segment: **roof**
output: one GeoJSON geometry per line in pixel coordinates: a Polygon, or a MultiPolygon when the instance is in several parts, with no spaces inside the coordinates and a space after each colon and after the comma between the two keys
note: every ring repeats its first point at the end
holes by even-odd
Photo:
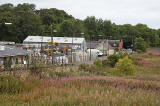
{"type": "MultiPolygon", "coordinates": [[[[78,43],[76,44],[83,43],[84,40],[85,42],[85,38],[75,38],[74,36],[72,40],[72,37],[53,37],[53,42],[64,43],[72,43],[73,40],[73,43],[78,43]]],[[[32,43],[30,42],[34,43],[38,43],[42,42],[46,43],[51,42],[51,37],[41,36],[29,36],[22,42],[25,43],[29,42],[32,43]]]]}
{"type": "Polygon", "coordinates": [[[90,48],[91,45],[91,48],[95,48],[99,45],[100,45],[101,42],[99,41],[90,41],[92,42],[87,42],[87,48],[90,48]]]}
{"type": "Polygon", "coordinates": [[[15,44],[15,42],[4,41],[0,41],[0,44],[3,45],[8,45],[6,44],[11,45],[15,44]]]}
{"type": "Polygon", "coordinates": [[[95,41],[87,42],[87,48],[90,48],[90,42],[91,44],[91,48],[99,48],[99,49],[103,47],[104,46],[104,48],[109,48],[107,47],[111,48],[114,47],[118,47],[120,42],[120,40],[98,40],[100,41],[95,41]],[[104,41],[104,44],[103,43],[104,41]]]}
{"type": "Polygon", "coordinates": [[[108,40],[109,45],[113,47],[118,47],[120,42],[122,41],[119,40],[108,40]]]}
{"type": "Polygon", "coordinates": [[[14,47],[10,46],[8,46],[0,45],[0,57],[4,57],[15,56],[22,56],[27,55],[32,53],[32,52],[19,48],[14,47]]]}

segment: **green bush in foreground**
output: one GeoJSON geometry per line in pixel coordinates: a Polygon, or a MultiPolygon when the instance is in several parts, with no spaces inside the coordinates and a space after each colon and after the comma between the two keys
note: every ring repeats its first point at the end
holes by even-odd
{"type": "Polygon", "coordinates": [[[135,67],[132,60],[127,56],[122,59],[119,59],[119,60],[116,64],[114,69],[113,72],[114,75],[133,75],[135,72],[135,67]]]}
{"type": "Polygon", "coordinates": [[[123,59],[124,57],[128,56],[128,58],[132,60],[134,64],[137,64],[135,59],[132,55],[126,54],[115,54],[108,56],[108,59],[107,60],[103,60],[102,64],[103,66],[104,67],[108,65],[112,67],[114,67],[119,60],[119,59],[123,59]]]}
{"type": "Polygon", "coordinates": [[[95,65],[98,67],[102,67],[103,65],[101,60],[97,60],[94,62],[94,66],[95,65]]]}
{"type": "Polygon", "coordinates": [[[119,54],[113,54],[115,55],[110,55],[108,58],[107,63],[113,67],[114,67],[116,63],[117,63],[120,58],[121,58],[123,57],[119,54]]]}

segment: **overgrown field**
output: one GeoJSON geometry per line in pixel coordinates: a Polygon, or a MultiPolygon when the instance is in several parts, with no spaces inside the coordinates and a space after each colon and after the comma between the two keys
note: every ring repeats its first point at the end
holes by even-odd
{"type": "Polygon", "coordinates": [[[112,75],[112,68],[108,66],[104,67],[88,66],[84,67],[84,65],[77,68],[68,69],[64,68],[56,71],[54,70],[46,70],[45,69],[46,73],[41,71],[36,73],[44,73],[42,74],[32,74],[24,79],[13,76],[0,76],[0,105],[16,105],[51,106],[63,106],[61,105],[70,106],[159,106],[160,104],[160,56],[159,51],[151,50],[147,53],[143,54],[134,54],[133,56],[137,63],[136,67],[136,71],[133,75],[125,76],[118,76],[112,75]]]}

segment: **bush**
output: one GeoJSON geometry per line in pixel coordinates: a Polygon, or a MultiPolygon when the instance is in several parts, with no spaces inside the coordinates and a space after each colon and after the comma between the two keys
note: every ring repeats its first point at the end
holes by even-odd
{"type": "MultiPolygon", "coordinates": [[[[108,64],[113,67],[114,67],[116,63],[117,63],[120,58],[122,58],[122,55],[120,54],[116,54],[108,56],[107,64],[108,64]]],[[[105,61],[105,63],[106,63],[106,62],[105,61]]]]}
{"type": "Polygon", "coordinates": [[[46,66],[47,65],[43,62],[39,61],[35,63],[34,63],[31,68],[31,72],[34,73],[41,73],[44,69],[46,66]]]}
{"type": "Polygon", "coordinates": [[[102,66],[102,61],[101,60],[97,60],[94,62],[94,66],[95,65],[98,67],[102,67],[103,65],[102,66]]]}
{"type": "Polygon", "coordinates": [[[124,57],[128,56],[128,58],[132,60],[134,64],[138,64],[137,63],[134,57],[131,55],[124,53],[126,54],[118,54],[110,55],[107,60],[103,60],[102,63],[103,67],[108,66],[106,65],[110,65],[112,67],[116,66],[115,65],[119,60],[120,59],[124,58],[124,57]]]}
{"type": "Polygon", "coordinates": [[[128,58],[130,57],[127,56],[125,57],[122,59],[121,59],[117,62],[113,71],[113,74],[122,75],[133,75],[135,72],[135,67],[132,60],[128,58]]]}

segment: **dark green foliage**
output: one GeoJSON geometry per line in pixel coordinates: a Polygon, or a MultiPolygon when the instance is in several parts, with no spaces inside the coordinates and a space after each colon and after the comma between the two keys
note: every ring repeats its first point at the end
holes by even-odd
{"type": "Polygon", "coordinates": [[[123,56],[119,54],[116,54],[108,56],[107,63],[113,67],[114,67],[116,63],[117,63],[119,59],[123,57],[123,56]]]}
{"type": "Polygon", "coordinates": [[[108,65],[110,65],[112,67],[116,66],[115,65],[119,60],[120,59],[124,58],[124,57],[128,56],[128,58],[132,60],[134,64],[138,64],[137,63],[135,59],[132,55],[126,54],[116,54],[108,56],[108,59],[107,60],[103,60],[102,62],[103,66],[104,67],[108,65]]]}
{"type": "Polygon", "coordinates": [[[58,32],[53,34],[55,35],[53,36],[67,36],[84,37],[88,40],[90,39],[94,40],[105,39],[123,39],[123,43],[124,42],[129,45],[124,45],[125,47],[130,46],[133,44],[136,38],[139,37],[143,38],[147,43],[147,47],[151,46],[158,47],[160,46],[160,30],[152,29],[147,26],[148,25],[142,24],[138,24],[134,26],[127,24],[121,25],[117,25],[109,20],[96,19],[96,17],[94,16],[87,17],[86,19],[82,20],[76,19],[70,15],[68,15],[65,11],[56,9],[56,8],[45,9],[35,10],[36,6],[33,4],[23,3],[25,4],[17,4],[19,5],[15,6],[12,4],[6,4],[0,5],[0,41],[14,41],[20,43],[28,36],[31,35],[50,36],[51,26],[52,24],[52,28],[57,30],[58,32]],[[7,25],[3,24],[6,22],[10,22],[13,24],[11,25],[7,25]],[[102,37],[97,36],[102,34],[102,37]],[[83,31],[84,35],[81,34],[83,31]]]}
{"type": "Polygon", "coordinates": [[[135,41],[134,48],[138,53],[145,52],[146,52],[146,43],[143,38],[139,37],[140,38],[136,38],[135,41]]]}
{"type": "Polygon", "coordinates": [[[5,60],[4,64],[6,69],[7,69],[11,68],[12,62],[11,58],[7,59],[9,60],[5,60]]]}

